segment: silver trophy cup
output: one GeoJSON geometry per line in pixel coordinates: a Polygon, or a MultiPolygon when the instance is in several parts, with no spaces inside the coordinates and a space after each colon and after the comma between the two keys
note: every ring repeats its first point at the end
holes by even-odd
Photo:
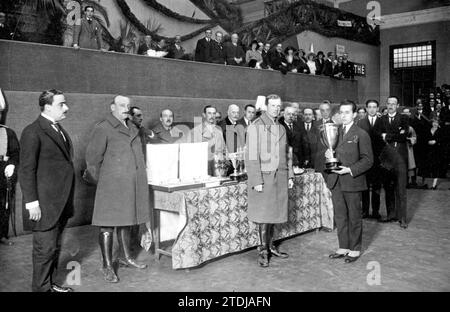
{"type": "MultiPolygon", "coordinates": [[[[330,123],[323,124],[320,132],[322,143],[331,151],[331,155],[335,154],[334,148],[335,149],[338,143],[338,138],[339,134],[338,129],[338,124],[330,123]]],[[[333,156],[332,158],[326,158],[325,163],[325,172],[329,173],[333,170],[338,170],[340,167],[340,163],[338,159],[333,156]]]]}

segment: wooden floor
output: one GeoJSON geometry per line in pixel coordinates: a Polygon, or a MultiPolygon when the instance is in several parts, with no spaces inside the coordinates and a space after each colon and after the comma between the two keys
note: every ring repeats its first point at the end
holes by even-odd
{"type": "MultiPolygon", "coordinates": [[[[120,268],[118,274],[121,280],[119,284],[109,284],[103,281],[100,266],[100,254],[97,242],[97,232],[95,228],[88,226],[67,229],[65,233],[61,263],[58,273],[59,278],[64,281],[70,270],[65,269],[69,261],[77,261],[81,266],[81,285],[74,287],[76,291],[265,291],[450,291],[450,192],[448,182],[435,191],[427,190],[408,190],[408,204],[410,225],[407,230],[402,229],[396,224],[381,224],[374,221],[364,221],[363,247],[364,253],[356,263],[346,264],[341,260],[330,260],[327,255],[337,248],[336,232],[311,232],[285,240],[281,247],[291,255],[287,260],[273,259],[269,268],[265,269],[257,267],[255,249],[217,259],[191,271],[181,270],[172,270],[170,258],[163,256],[160,262],[156,261],[151,253],[140,252],[139,259],[149,264],[148,269],[142,271],[125,268],[120,268]]],[[[31,282],[31,235],[11,239],[16,243],[11,247],[0,245],[0,291],[29,291],[31,282]]]]}

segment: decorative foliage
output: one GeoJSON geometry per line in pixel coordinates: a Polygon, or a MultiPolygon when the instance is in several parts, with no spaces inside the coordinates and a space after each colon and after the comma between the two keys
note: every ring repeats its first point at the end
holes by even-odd
{"type": "Polygon", "coordinates": [[[220,25],[229,32],[232,32],[238,29],[242,26],[242,16],[240,8],[232,5],[225,0],[189,0],[198,7],[213,20],[220,25]]]}
{"type": "Polygon", "coordinates": [[[289,37],[306,30],[310,30],[328,37],[338,37],[361,42],[373,45],[379,45],[379,26],[374,29],[367,23],[365,18],[317,3],[311,0],[299,0],[280,11],[260,20],[245,26],[237,31],[244,44],[249,45],[252,40],[256,39],[275,44],[283,41],[289,37]],[[352,27],[339,27],[337,20],[352,21],[352,27]]]}
{"type": "Polygon", "coordinates": [[[164,15],[178,20],[184,22],[192,23],[197,24],[208,24],[212,21],[208,20],[203,20],[189,17],[181,15],[171,10],[165,6],[159,3],[155,0],[143,0],[146,4],[164,15]]]}
{"type": "MultiPolygon", "coordinates": [[[[125,0],[116,0],[117,3],[123,14],[132,25],[140,32],[146,35],[151,35],[153,39],[159,40],[164,39],[169,42],[174,41],[174,38],[164,37],[149,29],[139,21],[139,20],[131,11],[125,0]]],[[[210,24],[189,34],[181,37],[182,41],[188,40],[198,35],[206,30],[206,29],[215,27],[218,24],[210,24]]]]}

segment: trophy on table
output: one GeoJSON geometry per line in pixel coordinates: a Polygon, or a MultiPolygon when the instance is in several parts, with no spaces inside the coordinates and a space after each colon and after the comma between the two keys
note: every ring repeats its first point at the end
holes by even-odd
{"type": "Polygon", "coordinates": [[[245,178],[244,163],[243,165],[244,155],[244,150],[240,149],[237,150],[239,151],[232,153],[228,153],[228,159],[230,160],[234,170],[233,171],[229,176],[231,180],[236,181],[240,181],[244,179],[245,178]]]}
{"type": "Polygon", "coordinates": [[[334,157],[335,152],[334,150],[338,143],[338,125],[331,123],[326,123],[322,125],[320,134],[322,143],[329,149],[333,158],[326,158],[325,163],[325,172],[329,173],[335,170],[340,170],[340,163],[338,159],[334,157]]]}

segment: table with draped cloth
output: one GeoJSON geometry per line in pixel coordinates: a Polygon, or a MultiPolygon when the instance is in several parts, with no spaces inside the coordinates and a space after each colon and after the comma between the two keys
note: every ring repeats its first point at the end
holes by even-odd
{"type": "MultiPolygon", "coordinates": [[[[154,209],[152,215],[155,216],[153,230],[153,238],[157,259],[161,254],[172,255],[172,269],[183,269],[195,267],[209,260],[228,254],[258,246],[259,242],[257,227],[255,223],[249,221],[247,217],[247,182],[241,182],[233,184],[216,187],[185,190],[171,193],[150,189],[154,209]],[[174,239],[170,253],[159,248],[159,241],[174,239]]],[[[333,210],[330,191],[328,190],[321,174],[317,173],[307,173],[295,177],[294,186],[289,192],[289,207],[288,222],[275,227],[274,240],[281,239],[323,227],[333,230],[333,210]]],[[[141,241],[144,248],[149,249],[152,238],[141,241]]]]}

